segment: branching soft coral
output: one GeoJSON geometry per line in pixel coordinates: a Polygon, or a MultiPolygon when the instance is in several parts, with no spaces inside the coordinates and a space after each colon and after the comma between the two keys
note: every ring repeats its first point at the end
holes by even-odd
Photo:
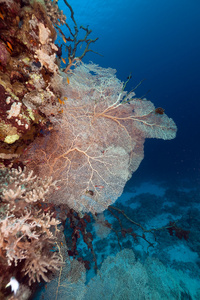
{"type": "Polygon", "coordinates": [[[28,172],[25,167],[23,171],[20,167],[17,169],[13,169],[6,171],[2,180],[0,187],[1,189],[1,197],[3,202],[7,203],[7,205],[11,207],[11,211],[15,210],[15,212],[24,209],[28,203],[43,202],[45,201],[45,196],[49,193],[50,189],[54,190],[57,189],[56,185],[56,181],[53,182],[52,177],[45,177],[43,180],[35,175],[33,177],[33,171],[28,172]]]}
{"type": "Polygon", "coordinates": [[[49,215],[44,215],[38,214],[38,216],[32,216],[30,212],[24,215],[24,216],[17,218],[13,215],[6,216],[6,218],[0,220],[0,229],[1,235],[0,242],[0,246],[5,252],[5,256],[7,257],[7,261],[10,266],[13,260],[16,266],[19,260],[26,258],[30,258],[32,252],[34,251],[33,246],[33,241],[38,240],[37,243],[40,244],[41,242],[41,238],[44,234],[46,238],[46,243],[52,243],[54,237],[52,233],[49,229],[52,226],[56,226],[60,223],[49,215]]]}
{"type": "Polygon", "coordinates": [[[50,212],[46,213],[41,210],[39,205],[41,201],[45,201],[45,197],[51,188],[56,188],[56,183],[52,181],[52,178],[47,178],[43,180],[33,175],[32,171],[28,172],[25,167],[24,172],[20,168],[17,170],[13,169],[4,171],[1,172],[0,183],[1,208],[0,215],[0,255],[3,261],[9,266],[13,265],[17,266],[22,262],[21,267],[24,264],[22,271],[29,276],[29,284],[36,281],[40,281],[41,277],[48,282],[47,272],[57,270],[61,264],[61,258],[57,251],[52,251],[56,244],[56,232],[58,231],[57,226],[60,223],[50,212]]]}
{"type": "Polygon", "coordinates": [[[29,276],[29,285],[31,285],[33,281],[34,282],[40,282],[41,280],[42,279],[47,282],[49,281],[47,274],[50,270],[51,271],[59,270],[59,268],[62,264],[61,258],[56,252],[52,252],[50,251],[53,243],[53,241],[44,236],[42,238],[41,236],[39,243],[35,240],[31,245],[33,249],[29,253],[25,261],[24,267],[22,270],[25,274],[29,276]]]}

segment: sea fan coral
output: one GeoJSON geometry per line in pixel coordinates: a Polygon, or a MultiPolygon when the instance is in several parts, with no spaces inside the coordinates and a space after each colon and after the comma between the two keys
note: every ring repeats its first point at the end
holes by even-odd
{"type": "Polygon", "coordinates": [[[24,171],[20,168],[17,170],[14,169],[1,171],[0,182],[0,195],[1,199],[0,222],[0,250],[1,262],[9,267],[14,264],[15,266],[24,265],[22,271],[29,276],[29,284],[36,281],[40,281],[40,277],[47,281],[48,281],[47,272],[57,270],[61,264],[61,259],[56,250],[52,251],[56,244],[56,236],[57,226],[60,222],[49,212],[43,212],[39,207],[41,206],[40,202],[45,201],[45,197],[51,187],[55,187],[55,182],[52,182],[52,178],[48,178],[42,180],[33,175],[32,171],[28,172],[25,167],[24,171]]]}
{"type": "MultiPolygon", "coordinates": [[[[38,137],[35,142],[28,150],[24,159],[28,158],[28,167],[36,171],[38,175],[43,177],[47,174],[55,180],[61,180],[59,184],[60,187],[50,199],[56,203],[65,203],[76,211],[91,212],[102,212],[121,195],[125,184],[132,174],[138,167],[143,158],[143,146],[145,138],[152,138],[173,139],[176,134],[176,124],[164,114],[156,114],[154,105],[149,101],[136,98],[134,93],[125,93],[123,83],[115,77],[115,70],[109,68],[105,69],[93,64],[87,65],[82,63],[67,74],[62,74],[65,85],[62,89],[63,97],[67,97],[67,101],[63,106],[63,111],[59,117],[50,116],[54,129],[42,138],[38,137]]],[[[42,111],[45,113],[45,106],[42,111]]]]}

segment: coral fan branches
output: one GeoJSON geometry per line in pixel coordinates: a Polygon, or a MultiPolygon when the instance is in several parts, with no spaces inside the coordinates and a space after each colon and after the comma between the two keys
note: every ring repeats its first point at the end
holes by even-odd
{"type": "Polygon", "coordinates": [[[67,204],[76,211],[85,211],[100,212],[104,210],[120,196],[126,182],[138,167],[143,157],[143,145],[145,138],[154,138],[171,139],[175,137],[176,131],[176,124],[164,114],[156,114],[154,105],[149,101],[134,98],[135,93],[127,94],[123,89],[123,85],[114,75],[115,71],[111,69],[104,69],[92,64],[87,65],[81,64],[68,74],[70,82],[65,88],[63,92],[69,98],[63,106],[63,113],[60,119],[52,117],[50,119],[55,128],[44,139],[38,138],[33,146],[27,152],[31,160],[28,165],[41,175],[48,174],[55,179],[61,178],[60,189],[50,198],[54,201],[67,204]],[[123,98],[131,99],[131,104],[123,103],[123,98]]]}

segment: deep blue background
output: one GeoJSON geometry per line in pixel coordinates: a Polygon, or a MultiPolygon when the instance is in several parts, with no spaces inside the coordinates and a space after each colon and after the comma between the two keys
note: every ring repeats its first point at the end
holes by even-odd
{"type": "MultiPolygon", "coordinates": [[[[142,96],[149,90],[147,98],[153,102],[156,107],[164,107],[167,115],[173,118],[178,127],[177,139],[170,141],[155,140],[151,139],[145,142],[145,157],[138,170],[134,175],[132,180],[158,179],[171,181],[188,179],[196,185],[200,183],[200,77],[200,0],[195,0],[75,0],[68,1],[73,8],[78,25],[88,25],[93,30],[91,38],[99,37],[99,41],[90,47],[104,56],[102,57],[89,52],[82,61],[87,62],[91,60],[103,67],[111,67],[117,69],[118,78],[124,81],[132,71],[132,79],[127,86],[129,90],[135,87],[142,79],[146,79],[136,91],[137,97],[142,96]]],[[[67,16],[67,22],[70,22],[70,14],[63,0],[59,0],[59,5],[64,11],[67,16]]]]}

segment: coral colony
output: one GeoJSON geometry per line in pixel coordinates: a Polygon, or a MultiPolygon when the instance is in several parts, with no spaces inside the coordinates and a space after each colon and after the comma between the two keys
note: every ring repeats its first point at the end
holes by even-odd
{"type": "MultiPolygon", "coordinates": [[[[93,52],[91,46],[97,39],[91,39],[88,27],[78,26],[74,17],[74,12],[68,1],[63,0],[73,25],[71,29],[64,14],[59,8],[56,0],[0,0],[0,177],[0,299],[29,299],[37,289],[40,282],[45,283],[46,294],[43,299],[72,299],[88,299],[85,278],[86,271],[91,268],[99,269],[92,242],[93,236],[89,229],[94,221],[97,234],[103,237],[115,229],[103,216],[103,211],[108,210],[120,224],[122,236],[130,235],[136,241],[138,237],[132,228],[123,228],[120,217],[131,219],[122,211],[112,205],[122,193],[126,183],[139,166],[144,156],[143,149],[145,138],[155,138],[167,140],[175,138],[177,129],[173,120],[167,117],[162,108],[155,108],[150,101],[136,97],[134,91],[126,92],[126,82],[121,82],[115,75],[116,71],[110,68],[105,69],[93,63],[85,64],[83,59],[87,52],[93,52]],[[93,257],[90,261],[81,257],[81,251],[76,244],[81,237],[93,257]],[[62,44],[54,44],[57,36],[63,40],[62,44]],[[64,235],[65,224],[69,224],[69,233],[64,235]],[[78,39],[79,31],[84,32],[84,38],[78,39]],[[76,48],[81,46],[82,53],[78,56],[76,48]],[[64,48],[66,54],[63,58],[62,53],[64,48]],[[67,29],[69,34],[63,34],[67,29]]],[[[131,249],[121,251],[112,261],[118,260],[133,264],[136,271],[138,267],[131,249]]],[[[184,238],[189,238],[182,229],[171,223],[168,228],[171,235],[174,231],[184,238]]],[[[107,259],[101,269],[101,273],[109,274],[107,259]]],[[[141,238],[151,245],[144,233],[141,238]]],[[[146,267],[138,264],[139,272],[146,267]]],[[[137,226],[146,231],[141,225],[131,220],[137,226]]],[[[91,294],[92,285],[88,289],[91,294]]],[[[135,287],[134,293],[139,293],[135,287]]]]}

